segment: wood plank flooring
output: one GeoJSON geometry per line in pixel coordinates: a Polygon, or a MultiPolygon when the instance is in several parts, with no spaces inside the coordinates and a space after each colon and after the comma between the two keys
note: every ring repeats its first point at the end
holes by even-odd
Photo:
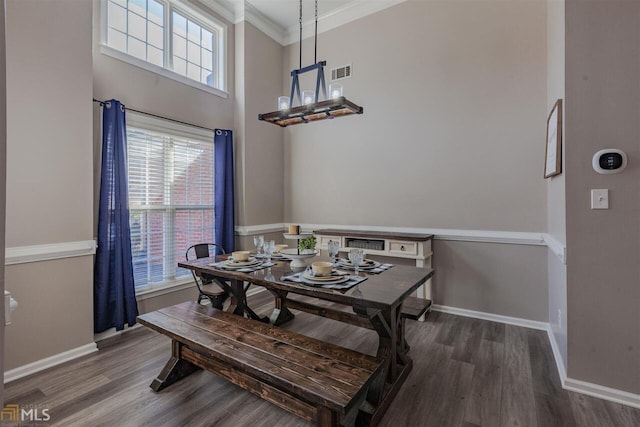
{"type": "MultiPolygon", "coordinates": [[[[640,410],[564,390],[561,387],[546,332],[440,313],[432,312],[426,323],[407,321],[407,331],[414,368],[382,421],[381,426],[494,427],[510,426],[531,427],[640,427],[640,410]]],[[[304,421],[207,372],[198,372],[156,394],[148,387],[170,356],[170,342],[168,338],[144,328],[138,328],[99,343],[99,352],[5,385],[5,402],[48,408],[52,420],[45,425],[70,426],[230,426],[307,426],[304,421]]],[[[377,336],[374,332],[296,311],[296,318],[285,328],[369,354],[375,354],[377,336]]],[[[269,314],[273,306],[272,298],[265,292],[250,297],[250,304],[261,314],[269,314]]]]}

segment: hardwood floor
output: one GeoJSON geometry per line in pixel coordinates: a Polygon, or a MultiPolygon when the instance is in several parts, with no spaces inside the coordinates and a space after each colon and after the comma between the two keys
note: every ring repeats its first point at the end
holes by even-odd
{"type": "MultiPolygon", "coordinates": [[[[572,426],[581,427],[631,427],[640,425],[640,410],[563,390],[560,383],[550,347],[545,332],[441,313],[433,312],[425,323],[407,321],[407,331],[414,368],[382,421],[383,426],[493,427],[508,426],[535,427],[572,426]]],[[[6,404],[25,404],[48,409],[52,421],[38,425],[93,426],[306,426],[304,421],[207,372],[198,372],[159,393],[154,393],[148,386],[169,358],[170,339],[144,328],[136,328],[120,336],[99,343],[100,352],[5,385],[6,404]]],[[[374,355],[378,336],[373,332],[304,313],[296,313],[296,318],[287,325],[288,329],[374,355]]],[[[264,292],[249,298],[258,313],[268,314],[273,306],[271,298],[264,292]]]]}

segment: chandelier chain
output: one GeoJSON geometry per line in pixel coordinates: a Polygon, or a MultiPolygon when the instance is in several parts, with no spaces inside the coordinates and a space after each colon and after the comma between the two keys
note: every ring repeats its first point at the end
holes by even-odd
{"type": "Polygon", "coordinates": [[[317,63],[317,40],[318,20],[318,0],[315,0],[315,35],[314,40],[315,38],[314,45],[314,63],[317,63]]]}
{"type": "Polygon", "coordinates": [[[299,69],[303,68],[302,67],[302,0],[299,0],[299,69]]]}

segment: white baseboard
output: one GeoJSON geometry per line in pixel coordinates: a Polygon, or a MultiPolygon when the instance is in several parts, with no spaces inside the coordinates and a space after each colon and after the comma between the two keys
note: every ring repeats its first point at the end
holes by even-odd
{"type": "Polygon", "coordinates": [[[434,304],[432,310],[447,313],[467,317],[469,317],[501,323],[507,324],[545,331],[548,330],[549,324],[546,322],[535,321],[527,319],[513,317],[465,309],[434,304]]]}
{"type": "Polygon", "coordinates": [[[636,408],[640,408],[640,395],[619,390],[567,377],[566,370],[558,345],[553,334],[549,323],[493,314],[434,304],[432,307],[433,310],[462,316],[475,318],[546,331],[552,350],[558,371],[562,386],[564,389],[636,408]]]}
{"type": "Polygon", "coordinates": [[[124,330],[117,331],[115,327],[109,329],[103,332],[94,334],[94,342],[98,342],[112,337],[121,335],[121,334],[137,328],[142,327],[142,324],[137,323],[130,327],[125,324],[124,330]]]}
{"type": "Polygon", "coordinates": [[[629,406],[636,408],[640,408],[640,395],[627,392],[607,387],[570,378],[566,378],[563,382],[563,388],[572,391],[609,401],[629,406]]]}
{"type": "Polygon", "coordinates": [[[559,348],[552,330],[550,327],[547,331],[549,340],[555,360],[562,386],[564,389],[587,395],[601,399],[629,406],[636,408],[640,408],[640,395],[627,392],[567,377],[566,369],[559,348]]]}
{"type": "Polygon", "coordinates": [[[95,343],[91,343],[52,356],[4,372],[4,384],[11,382],[21,378],[44,370],[49,368],[89,354],[97,351],[97,347],[95,343]]]}
{"type": "Polygon", "coordinates": [[[567,377],[565,365],[558,345],[550,325],[547,331],[548,337],[556,364],[559,376],[561,380],[564,389],[564,384],[567,377]]]}

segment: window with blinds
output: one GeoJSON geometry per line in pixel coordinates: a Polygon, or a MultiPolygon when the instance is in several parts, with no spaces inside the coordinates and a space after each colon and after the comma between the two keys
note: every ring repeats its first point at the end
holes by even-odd
{"type": "Polygon", "coordinates": [[[214,151],[213,136],[207,139],[175,129],[168,131],[135,123],[127,126],[129,199],[132,252],[135,285],[137,291],[163,285],[180,278],[190,276],[189,271],[177,267],[177,262],[184,259],[186,249],[194,243],[214,242],[214,151]]]}

